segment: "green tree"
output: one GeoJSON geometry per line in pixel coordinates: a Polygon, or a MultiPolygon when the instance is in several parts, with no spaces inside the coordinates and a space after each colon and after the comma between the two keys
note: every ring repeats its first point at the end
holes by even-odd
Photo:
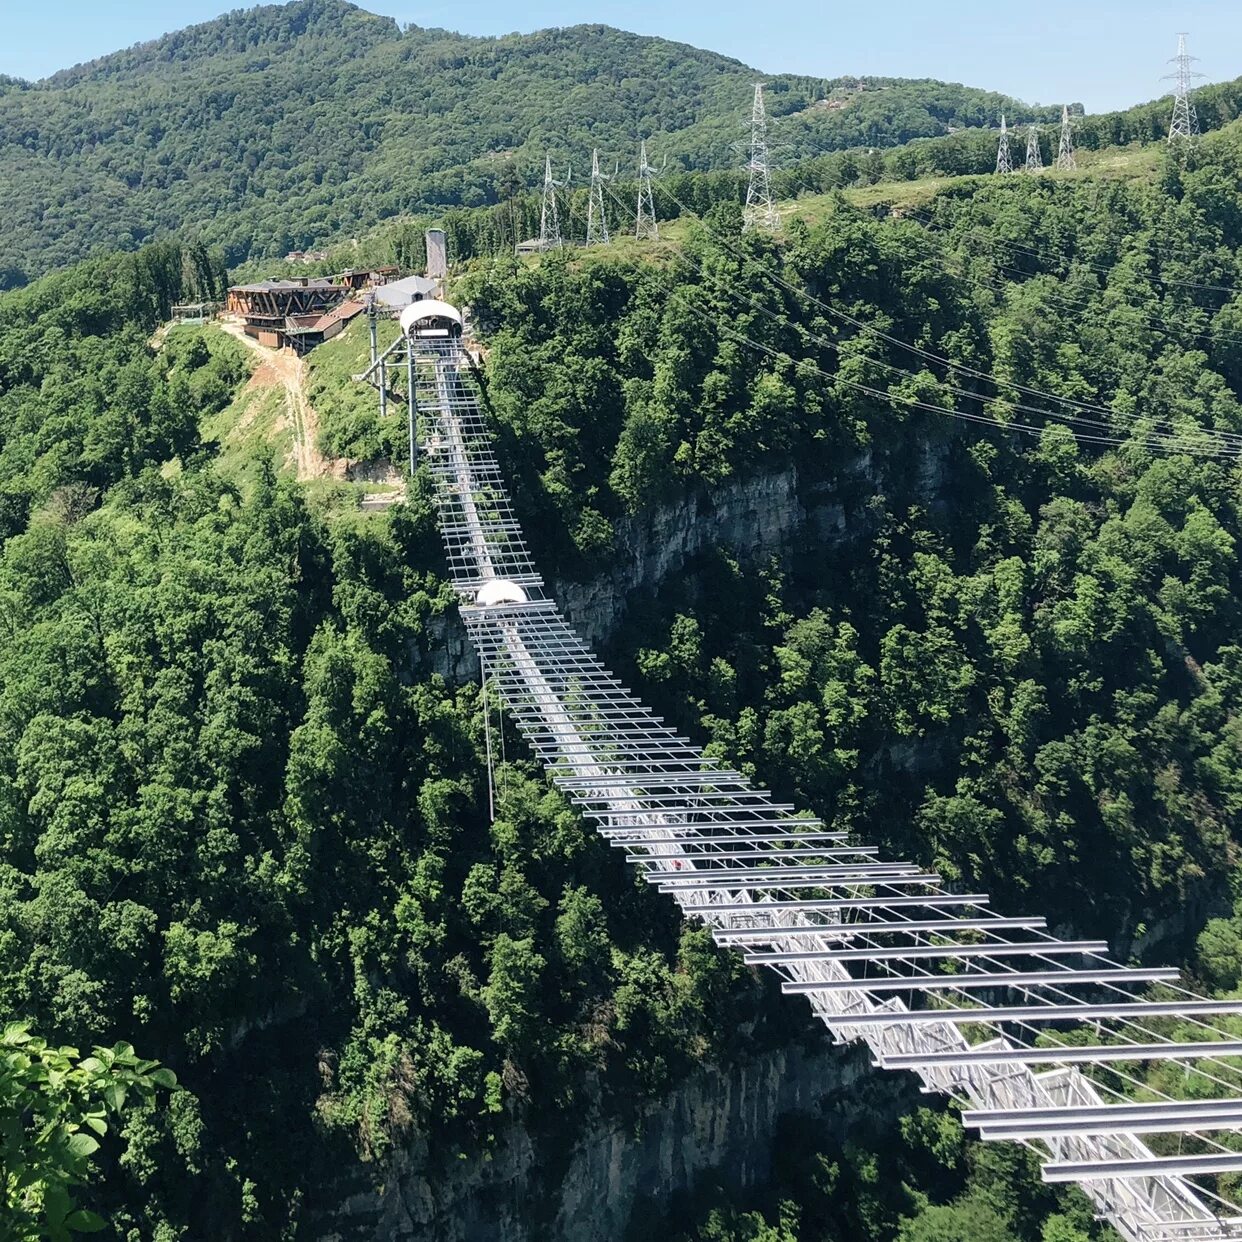
{"type": "Polygon", "coordinates": [[[899,1229],[897,1242],[1018,1242],[1018,1238],[1002,1216],[998,1215],[987,1203],[968,1197],[950,1204],[929,1206],[915,1217],[903,1220],[899,1229]]]}
{"type": "Polygon", "coordinates": [[[4,1202],[0,1206],[0,1234],[14,1242],[67,1242],[71,1234],[100,1232],[107,1224],[99,1215],[77,1203],[79,1192],[90,1181],[93,1157],[110,1128],[136,1101],[153,1099],[159,1089],[175,1089],[175,1075],[155,1062],[140,1059],[129,1044],[95,1048],[91,1056],[81,1059],[77,1048],[52,1046],[32,1033],[30,1022],[9,1023],[0,1034],[0,1150],[5,1180],[4,1202]]]}

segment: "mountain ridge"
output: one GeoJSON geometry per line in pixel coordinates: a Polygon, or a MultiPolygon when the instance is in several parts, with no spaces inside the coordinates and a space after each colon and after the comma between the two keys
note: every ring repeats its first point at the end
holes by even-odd
{"type": "MultiPolygon", "coordinates": [[[[131,248],[153,238],[184,232],[221,247],[230,261],[285,251],[410,210],[491,203],[541,179],[545,151],[562,167],[585,168],[596,145],[614,159],[631,160],[645,136],[655,157],[690,172],[733,166],[757,73],[737,60],[685,44],[593,24],[479,38],[396,23],[341,0],[298,0],[291,4],[239,10],[31,82],[0,87],[0,205],[10,226],[0,244],[1,288],[107,247],[131,248]]],[[[862,145],[887,146],[992,122],[1002,108],[1033,119],[1040,114],[1003,95],[930,80],[862,79],[864,90],[844,93],[842,81],[779,74],[766,76],[771,114],[787,118],[792,154],[862,145]],[[841,107],[811,109],[836,89],[841,107]]]]}

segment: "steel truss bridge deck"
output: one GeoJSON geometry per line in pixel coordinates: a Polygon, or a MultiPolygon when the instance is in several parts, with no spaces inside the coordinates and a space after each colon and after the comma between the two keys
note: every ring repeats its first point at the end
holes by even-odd
{"type": "Polygon", "coordinates": [[[1103,1215],[1131,1242],[1205,1242],[1242,1238],[1242,1214],[1213,1191],[1213,1175],[1241,1171],[1242,1072],[1224,1057],[1242,1057],[1242,1042],[1211,1023],[1242,1012],[1242,1001],[1209,1001],[1176,985],[1176,971],[1134,970],[1110,960],[1104,942],[1060,940],[1038,916],[1006,918],[990,911],[985,894],[955,894],[918,864],[878,859],[878,850],[831,832],[712,760],[654,716],[597,660],[548,598],[504,487],[467,355],[460,342],[410,338],[397,343],[414,381],[421,449],[434,480],[445,547],[463,618],[488,677],[551,778],[644,877],[713,931],[716,941],[777,972],[786,991],[803,995],[839,1043],[865,1041],[877,1066],[915,1072],[928,1089],[961,1101],[965,1123],[987,1138],[1025,1142],[1041,1156],[1045,1181],[1078,1181],[1103,1215]],[[1190,1099],[1175,1102],[1140,1084],[1142,1067],[1163,1061],[1177,1065],[1190,1099]]]}

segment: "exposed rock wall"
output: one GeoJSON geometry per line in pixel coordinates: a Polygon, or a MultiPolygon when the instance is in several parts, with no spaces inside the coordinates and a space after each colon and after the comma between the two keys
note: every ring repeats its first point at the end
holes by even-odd
{"type": "MultiPolygon", "coordinates": [[[[550,591],[569,620],[592,646],[605,645],[626,615],[629,600],[670,580],[697,556],[714,547],[722,547],[744,560],[757,560],[788,549],[803,533],[821,540],[841,539],[847,532],[846,509],[832,495],[803,496],[795,468],[785,467],[733,480],[712,492],[694,491],[675,502],[623,520],[617,528],[617,556],[609,570],[586,581],[553,581],[550,591]]],[[[478,663],[455,612],[433,625],[425,657],[432,671],[455,683],[478,677],[478,663]]]]}
{"type": "Polygon", "coordinates": [[[792,468],[736,479],[712,492],[692,491],[677,502],[622,520],[617,529],[618,554],[609,571],[585,582],[555,582],[553,592],[567,617],[591,645],[605,643],[626,613],[628,600],[637,593],[650,591],[678,574],[686,564],[711,547],[723,547],[745,558],[757,558],[782,550],[806,526],[806,510],[798,494],[798,479],[792,468]]]}
{"type": "MultiPolygon", "coordinates": [[[[768,1180],[781,1117],[794,1112],[818,1115],[824,1125],[842,1133],[858,1120],[856,1089],[862,1076],[876,1082],[863,1051],[830,1047],[825,1040],[809,1050],[793,1047],[771,1051],[743,1064],[699,1071],[663,1100],[651,1102],[627,1119],[594,1119],[568,1140],[539,1140],[514,1122],[494,1152],[467,1160],[447,1159],[421,1145],[406,1151],[383,1190],[358,1194],[343,1205],[332,1224],[317,1234],[322,1242],[619,1242],[658,1222],[670,1197],[693,1190],[698,1179],[714,1169],[732,1184],[751,1186],[768,1180]]],[[[878,1099],[890,1111],[906,1106],[901,1076],[884,1076],[893,1080],[878,1099]]]]}

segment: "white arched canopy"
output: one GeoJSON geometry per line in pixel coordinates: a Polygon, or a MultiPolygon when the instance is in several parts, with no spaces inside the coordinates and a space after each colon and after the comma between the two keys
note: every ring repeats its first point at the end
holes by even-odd
{"type": "Polygon", "coordinates": [[[420,325],[428,325],[430,321],[446,321],[461,328],[463,321],[460,311],[448,303],[434,299],[424,299],[412,303],[401,312],[399,320],[403,334],[410,335],[417,331],[420,325]]]}
{"type": "Polygon", "coordinates": [[[476,607],[487,608],[508,604],[518,604],[528,602],[528,595],[521,586],[507,579],[490,579],[478,589],[475,598],[476,607]]]}

